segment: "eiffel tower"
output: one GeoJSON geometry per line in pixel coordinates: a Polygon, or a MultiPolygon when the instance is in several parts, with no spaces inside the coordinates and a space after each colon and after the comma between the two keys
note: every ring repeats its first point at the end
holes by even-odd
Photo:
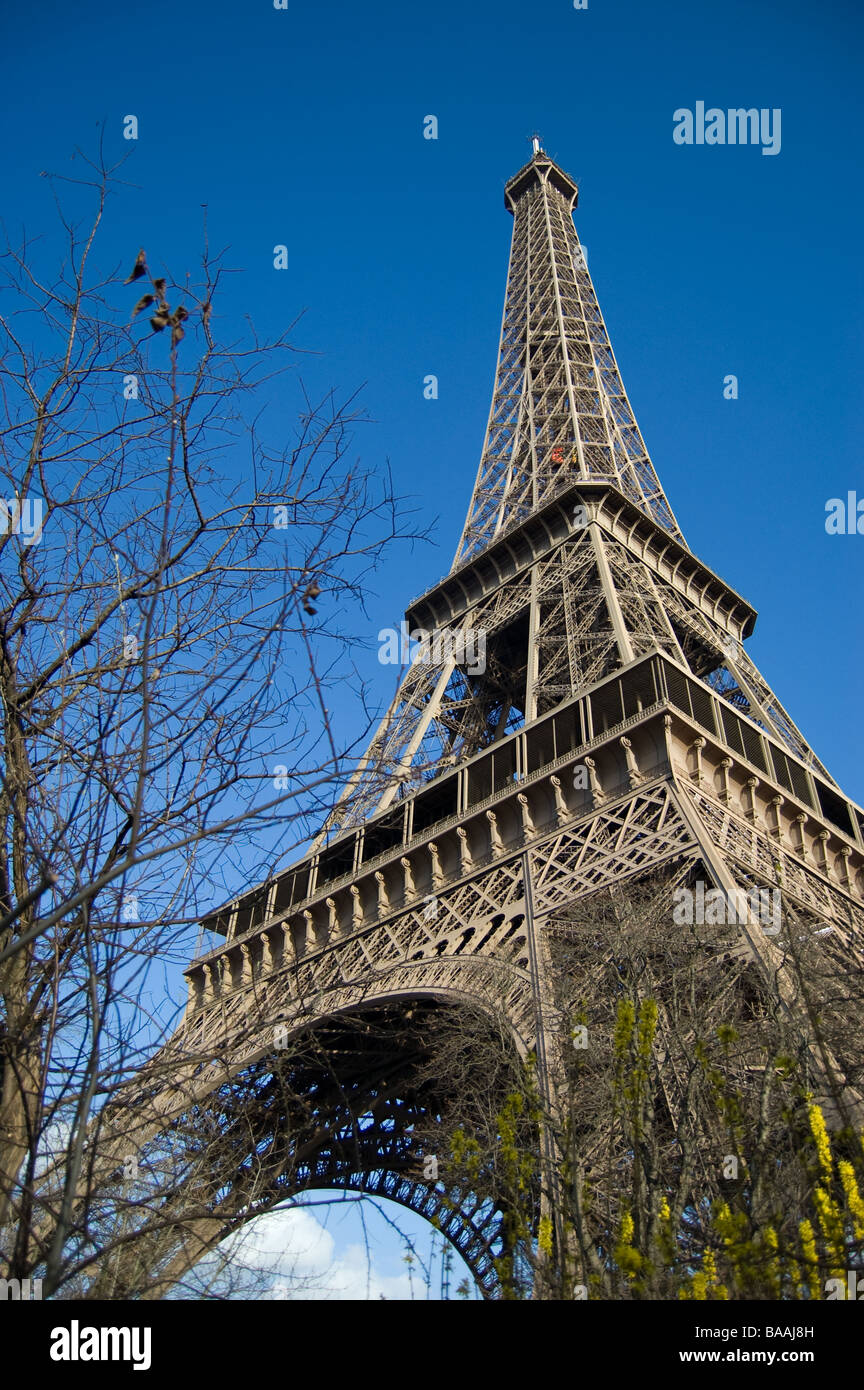
{"type": "MultiPolygon", "coordinates": [[[[777,889],[841,964],[863,961],[864,813],[843,794],[743,649],[757,613],[689,549],[655,472],[628,400],[573,221],[578,187],[534,139],[533,155],[504,188],[513,234],[492,406],[465,526],[450,573],[409,605],[405,620],[417,646],[399,690],[318,841],[303,860],[220,909],[205,924],[225,942],[188,966],[189,1004],[180,1030],[137,1083],[135,1141],[142,1150],[170,1131],[186,1149],[188,1181],[170,1197],[147,1256],[158,1297],[225,1234],[304,1189],[332,1188],[387,1197],[435,1221],[466,1261],[484,1295],[496,1296],[501,1214],[491,1197],[448,1186],[429,1163],[431,1120],[460,1099],[433,1061],[435,1020],[471,1008],[499,1030],[501,1053],[536,1058],[540,1089],[555,1090],[550,939],[583,905],[651,877],[668,885],[699,877],[728,893],[777,889]]],[[[769,982],[789,1018],[800,1007],[775,927],[749,909],[711,958],[711,969],[741,958],[769,982]]],[[[837,1104],[861,1104],[841,1059],[831,1058],[837,1104]]],[[[670,1041],[665,1086],[673,1119],[683,1105],[670,1041]]],[[[117,1156],[129,1145],[129,1110],[124,1134],[106,1145],[117,1156]]]]}

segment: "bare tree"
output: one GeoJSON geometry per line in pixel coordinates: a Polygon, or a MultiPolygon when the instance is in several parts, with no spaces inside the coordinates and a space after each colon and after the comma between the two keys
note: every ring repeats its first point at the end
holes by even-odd
{"type": "Polygon", "coordinates": [[[64,197],[89,198],[92,216],[81,228],[58,207],[66,251],[58,272],[40,265],[40,246],[23,235],[0,256],[3,532],[0,536],[0,690],[4,757],[0,809],[0,1272],[15,1279],[42,1272],[45,1291],[80,1295],[90,1278],[69,1232],[125,1240],[130,1226],[88,1211],[93,1119],[169,1031],[179,1009],[175,986],[204,912],[242,886],[268,876],[332,806],[349,750],[337,746],[328,716],[328,690],[351,669],[351,611],[362,617],[367,578],[390,540],[410,534],[389,483],[348,458],[357,402],[302,398],[294,437],[287,444],[269,439],[265,405],[299,359],[289,330],[271,342],[219,319],[224,258],[205,247],[197,280],[176,284],[151,249],[123,251],[124,269],[99,272],[111,234],[106,213],[117,175],[98,158],[64,197]],[[45,1169],[53,1174],[50,1200],[38,1194],[45,1169]]]}

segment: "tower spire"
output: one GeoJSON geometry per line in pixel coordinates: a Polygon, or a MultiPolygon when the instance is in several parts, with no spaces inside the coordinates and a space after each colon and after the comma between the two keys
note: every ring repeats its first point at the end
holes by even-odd
{"type": "Polygon", "coordinates": [[[683,538],[653,467],[625,391],[572,216],[579,197],[576,183],[543,151],[538,134],[533,136],[534,156],[505,186],[505,204],[515,219],[498,360],[492,403],[475,486],[456,559],[457,563],[482,550],[489,542],[576,479],[607,479],[681,543],[683,538]]]}

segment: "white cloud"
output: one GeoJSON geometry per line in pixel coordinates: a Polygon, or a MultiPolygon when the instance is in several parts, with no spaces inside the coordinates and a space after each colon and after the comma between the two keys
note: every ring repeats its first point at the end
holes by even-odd
{"type": "MultiPolygon", "coordinates": [[[[380,1300],[406,1300],[412,1297],[408,1270],[391,1275],[379,1268],[373,1243],[368,1254],[363,1243],[352,1242],[339,1249],[333,1234],[309,1209],[291,1208],[271,1212],[250,1222],[246,1228],[220,1245],[218,1254],[229,1259],[224,1271],[212,1279],[216,1255],[198,1265],[196,1280],[222,1291],[230,1287],[234,1297],[260,1297],[273,1300],[380,1300]]],[[[417,1273],[413,1275],[414,1297],[425,1297],[425,1287],[417,1273]]],[[[391,1250],[384,1263],[392,1262],[395,1253],[391,1250]]]]}

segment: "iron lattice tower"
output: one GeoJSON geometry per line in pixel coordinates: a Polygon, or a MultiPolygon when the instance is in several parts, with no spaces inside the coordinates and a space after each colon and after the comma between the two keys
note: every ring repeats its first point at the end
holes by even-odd
{"type": "MultiPolygon", "coordinates": [[[[556,1079],[554,941],[573,935],[590,903],[627,894],[647,878],[669,889],[698,875],[726,891],[782,886],[785,904],[839,969],[863,962],[864,813],[839,790],[743,649],[757,617],[752,607],[689,550],[661,487],[627,398],[574,224],[577,186],[536,143],[533,157],[505,186],[513,236],[492,407],[466,523],[450,573],[409,606],[408,628],[428,635],[326,829],[303,861],[230,903],[206,923],[226,940],[188,968],[189,1002],[183,1025],[137,1087],[135,1116],[140,1148],[167,1130],[186,1145],[188,1180],[150,1239],[155,1291],[164,1289],[230,1229],[305,1187],[341,1187],[385,1195],[438,1221],[487,1293],[494,1293],[501,1237],[494,1198],[460,1189],[424,1170],[436,1120],[460,1101],[434,1063],[434,1020],[472,1008],[498,1030],[502,1055],[537,1056],[541,1089],[554,1106],[556,1079]],[[485,636],[485,663],[469,659],[473,633],[485,636]],[[227,1141],[209,1148],[195,1140],[203,1127],[227,1141]]],[[[706,969],[729,968],[731,985],[757,973],[793,1020],[800,1005],[781,936],[751,913],[706,946],[706,969]]],[[[658,1083],[673,1139],[685,1109],[687,1058],[660,1013],[664,1064],[658,1083]]],[[[825,1049],[836,1103],[858,1106],[857,1077],[825,1049]]],[[[580,967],[588,980],[606,965],[583,941],[580,967]]],[[[129,1146],[129,1111],[116,1153],[129,1146]]]]}

